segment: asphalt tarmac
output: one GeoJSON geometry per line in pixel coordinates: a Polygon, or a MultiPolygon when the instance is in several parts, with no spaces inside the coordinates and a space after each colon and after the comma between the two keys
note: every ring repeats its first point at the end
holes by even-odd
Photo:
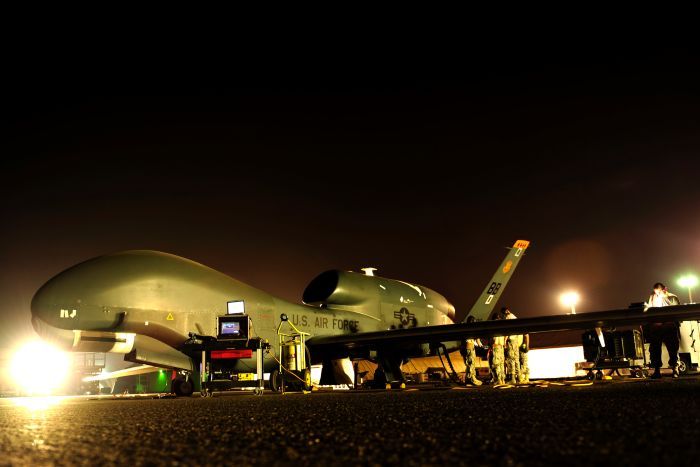
{"type": "Polygon", "coordinates": [[[35,400],[30,398],[0,399],[0,465],[438,465],[697,465],[700,454],[700,379],[693,378],[599,382],[591,386],[565,386],[458,389],[447,389],[267,395],[238,394],[209,398],[163,399],[102,399],[74,398],[35,400]]]}

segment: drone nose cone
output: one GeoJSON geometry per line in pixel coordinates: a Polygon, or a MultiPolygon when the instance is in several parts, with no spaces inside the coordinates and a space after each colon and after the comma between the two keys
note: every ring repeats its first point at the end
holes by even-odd
{"type": "Polygon", "coordinates": [[[50,303],[50,293],[46,291],[46,285],[37,291],[33,297],[31,303],[32,322],[38,322],[38,321],[49,324],[54,324],[52,317],[50,303]]]}
{"type": "Polygon", "coordinates": [[[47,287],[48,283],[38,291],[34,296],[31,303],[32,325],[35,331],[41,339],[59,348],[66,350],[70,350],[72,346],[74,337],[73,329],[78,328],[73,324],[64,327],[61,322],[60,315],[60,307],[57,308],[55,292],[51,290],[54,287],[47,287]]]}
{"type": "MultiPolygon", "coordinates": [[[[31,305],[32,320],[37,323],[42,323],[51,327],[66,330],[75,330],[80,329],[87,330],[108,328],[114,325],[114,316],[105,312],[100,303],[100,293],[104,288],[102,283],[96,282],[95,278],[99,271],[99,264],[89,263],[83,263],[58,274],[52,278],[35,293],[31,305]]],[[[38,333],[41,326],[35,325],[38,333]]]]}
{"type": "Polygon", "coordinates": [[[52,279],[39,289],[35,294],[31,303],[31,307],[32,321],[36,331],[41,335],[42,332],[47,332],[45,326],[49,326],[66,329],[76,329],[75,323],[71,323],[68,321],[74,321],[78,314],[77,301],[71,297],[71,289],[65,286],[62,273],[52,279]]]}
{"type": "Polygon", "coordinates": [[[158,310],[172,302],[182,306],[183,302],[200,299],[192,297],[191,292],[199,297],[203,294],[215,304],[227,301],[222,297],[231,296],[231,290],[243,285],[220,273],[197,263],[166,253],[147,250],[132,250],[93,258],[67,269],[51,279],[38,290],[33,299],[31,309],[33,318],[59,329],[93,331],[116,331],[126,319],[127,314],[145,310],[158,310]]]}

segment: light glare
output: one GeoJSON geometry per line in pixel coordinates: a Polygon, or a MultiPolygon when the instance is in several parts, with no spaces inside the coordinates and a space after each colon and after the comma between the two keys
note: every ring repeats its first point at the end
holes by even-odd
{"type": "Polygon", "coordinates": [[[580,299],[580,295],[576,292],[571,291],[564,293],[560,296],[560,300],[563,305],[567,307],[573,307],[578,303],[580,299]]]}
{"type": "Polygon", "coordinates": [[[694,275],[690,274],[679,278],[678,283],[679,286],[685,288],[694,288],[698,283],[698,278],[694,275]]]}
{"type": "Polygon", "coordinates": [[[15,383],[23,395],[47,395],[52,393],[63,386],[69,373],[70,361],[67,354],[44,342],[38,341],[33,341],[26,344],[16,351],[12,359],[11,368],[11,374],[15,383]]]}

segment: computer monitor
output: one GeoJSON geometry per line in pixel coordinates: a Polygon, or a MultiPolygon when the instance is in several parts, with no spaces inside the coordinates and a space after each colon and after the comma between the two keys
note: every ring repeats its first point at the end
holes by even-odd
{"type": "Polygon", "coordinates": [[[247,340],[249,337],[249,330],[250,323],[248,315],[235,314],[235,315],[218,316],[217,337],[220,340],[247,340]]]}

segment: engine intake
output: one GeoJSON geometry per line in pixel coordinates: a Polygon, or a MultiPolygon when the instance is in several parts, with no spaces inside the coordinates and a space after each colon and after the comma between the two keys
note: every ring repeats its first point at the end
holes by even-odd
{"type": "Polygon", "coordinates": [[[311,281],[303,293],[303,302],[312,305],[356,305],[361,304],[373,299],[377,299],[378,295],[375,277],[357,273],[334,270],[330,270],[322,273],[311,281]]]}

